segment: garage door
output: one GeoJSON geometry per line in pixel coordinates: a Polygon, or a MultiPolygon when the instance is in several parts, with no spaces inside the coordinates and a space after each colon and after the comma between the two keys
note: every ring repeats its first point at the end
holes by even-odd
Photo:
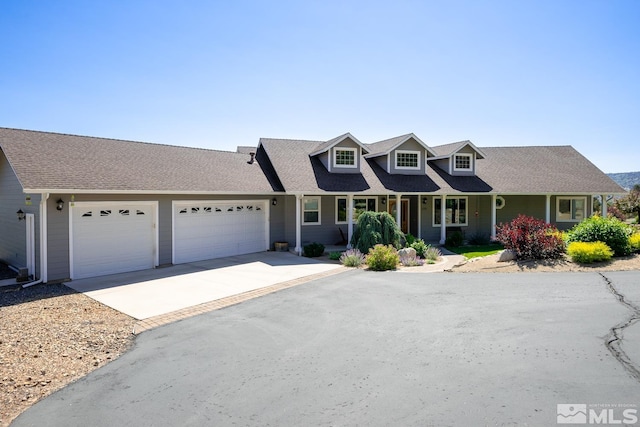
{"type": "Polygon", "coordinates": [[[173,207],[174,223],[173,262],[176,264],[216,258],[264,251],[268,249],[267,202],[262,200],[252,201],[207,201],[175,202],[173,207]]]}
{"type": "Polygon", "coordinates": [[[76,202],[71,211],[71,257],[71,278],[77,279],[152,268],[157,265],[155,253],[156,232],[155,227],[157,206],[156,202],[125,203],[119,202],[107,203],[103,202],[94,204],[76,202]]]}

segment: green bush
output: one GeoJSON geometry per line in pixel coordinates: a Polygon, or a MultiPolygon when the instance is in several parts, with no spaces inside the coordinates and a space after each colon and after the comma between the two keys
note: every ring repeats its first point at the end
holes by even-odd
{"type": "Polygon", "coordinates": [[[341,264],[347,267],[359,267],[365,263],[366,259],[365,255],[361,253],[358,249],[349,249],[341,254],[340,259],[341,264]]]}
{"type": "Polygon", "coordinates": [[[303,255],[306,257],[319,257],[323,255],[325,249],[324,245],[316,242],[303,246],[303,255]]]}
{"type": "Polygon", "coordinates": [[[386,212],[374,212],[368,211],[362,213],[358,218],[357,227],[353,234],[351,241],[352,247],[359,249],[362,253],[366,253],[377,244],[387,245],[391,245],[396,248],[400,248],[400,243],[404,236],[392,216],[386,212]]]}
{"type": "Polygon", "coordinates": [[[605,243],[597,241],[599,242],[572,242],[568,245],[567,252],[571,259],[575,262],[584,264],[609,260],[613,256],[613,252],[605,243]]]}
{"type": "Polygon", "coordinates": [[[409,247],[416,241],[416,239],[412,234],[408,233],[406,234],[405,235],[405,244],[408,248],[409,247]]]}
{"type": "Polygon", "coordinates": [[[412,248],[416,251],[416,255],[422,258],[425,258],[425,252],[430,246],[425,243],[424,240],[420,239],[419,240],[415,240],[412,244],[408,245],[408,246],[412,248]]]}
{"type": "Polygon", "coordinates": [[[456,247],[462,246],[464,239],[464,237],[462,233],[458,231],[454,231],[456,232],[451,233],[451,235],[446,238],[445,242],[445,246],[456,247]]]}
{"type": "Polygon", "coordinates": [[[423,258],[427,260],[427,262],[431,263],[435,262],[438,258],[442,256],[442,255],[441,251],[437,248],[436,248],[429,245],[428,246],[424,253],[423,258]]]}
{"type": "Polygon", "coordinates": [[[335,251],[334,252],[330,252],[328,257],[329,257],[330,260],[335,260],[333,261],[339,260],[342,254],[341,252],[335,251]]]}
{"type": "Polygon", "coordinates": [[[633,252],[640,252],[640,233],[636,233],[632,235],[631,235],[629,239],[629,243],[633,252]]]}
{"type": "Polygon", "coordinates": [[[484,233],[475,233],[469,237],[468,240],[468,244],[471,245],[481,246],[482,245],[486,245],[490,244],[491,240],[489,235],[484,233]]]}
{"type": "Polygon", "coordinates": [[[604,242],[614,252],[614,256],[621,256],[628,255],[631,251],[631,247],[629,239],[633,232],[633,228],[614,217],[606,218],[599,216],[593,216],[583,220],[568,231],[568,243],[575,242],[604,242]]]}
{"type": "Polygon", "coordinates": [[[396,269],[397,266],[400,261],[397,249],[390,245],[377,244],[369,250],[366,260],[369,269],[376,271],[383,271],[396,269]]]}

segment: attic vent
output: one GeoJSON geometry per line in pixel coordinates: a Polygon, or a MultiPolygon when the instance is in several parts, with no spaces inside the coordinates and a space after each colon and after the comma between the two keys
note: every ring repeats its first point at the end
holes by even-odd
{"type": "Polygon", "coordinates": [[[250,160],[246,163],[250,164],[253,164],[255,161],[255,154],[257,153],[253,152],[250,152],[249,154],[250,156],[250,160]]]}

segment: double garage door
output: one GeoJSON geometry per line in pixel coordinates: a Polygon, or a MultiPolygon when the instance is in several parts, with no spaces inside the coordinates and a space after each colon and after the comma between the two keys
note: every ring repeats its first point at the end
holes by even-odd
{"type": "Polygon", "coordinates": [[[263,200],[251,201],[206,201],[174,202],[173,209],[173,263],[177,264],[223,257],[264,251],[268,249],[268,228],[267,203],[263,200]]]}
{"type": "MultiPolygon", "coordinates": [[[[158,202],[109,202],[85,203],[77,202],[71,209],[70,251],[71,279],[77,279],[154,268],[158,263],[158,202]]],[[[172,262],[176,264],[268,250],[268,221],[266,200],[247,201],[206,201],[172,202],[173,230],[173,247],[172,262]]]]}

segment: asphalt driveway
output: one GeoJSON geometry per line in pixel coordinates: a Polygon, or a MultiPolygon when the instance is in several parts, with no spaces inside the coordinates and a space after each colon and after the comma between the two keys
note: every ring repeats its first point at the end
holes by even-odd
{"type": "Polygon", "coordinates": [[[622,405],[612,409],[611,416],[622,420],[622,410],[640,406],[640,379],[632,373],[640,361],[638,324],[634,307],[640,306],[640,272],[593,273],[429,274],[376,273],[359,270],[349,271],[145,332],[137,338],[134,350],[33,406],[14,421],[14,426],[106,426],[245,425],[266,426],[371,425],[378,426],[521,425],[538,426],[557,425],[558,404],[587,405],[622,405]],[[632,365],[626,367],[605,345],[616,325],[622,340],[620,348],[632,365]]]}

